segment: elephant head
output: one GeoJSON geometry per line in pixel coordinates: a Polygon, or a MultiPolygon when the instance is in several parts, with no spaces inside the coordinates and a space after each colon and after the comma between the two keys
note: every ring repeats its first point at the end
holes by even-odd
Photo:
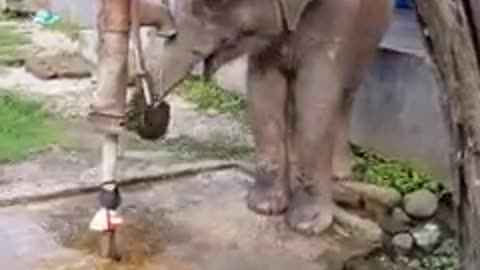
{"type": "Polygon", "coordinates": [[[253,0],[176,0],[177,10],[174,15],[177,32],[175,38],[166,40],[164,44],[164,51],[160,65],[162,72],[158,78],[161,91],[168,91],[172,89],[186,77],[196,64],[204,60],[207,64],[206,71],[210,74],[214,72],[225,63],[244,54],[253,52],[267,46],[276,38],[289,31],[295,31],[306,7],[311,0],[267,0],[263,1],[253,0]]]}
{"type": "Polygon", "coordinates": [[[131,17],[132,21],[137,20],[140,26],[154,26],[157,30],[157,35],[166,38],[170,38],[176,35],[176,29],[175,22],[169,9],[167,5],[160,0],[135,0],[131,2],[131,17]]]}

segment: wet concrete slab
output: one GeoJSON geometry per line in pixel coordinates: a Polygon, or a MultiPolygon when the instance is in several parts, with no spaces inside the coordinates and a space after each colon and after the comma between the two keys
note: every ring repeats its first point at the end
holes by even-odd
{"type": "Polygon", "coordinates": [[[270,218],[257,215],[249,211],[244,204],[245,188],[253,181],[249,176],[237,170],[230,169],[203,173],[166,182],[140,184],[123,189],[124,202],[120,211],[127,222],[118,230],[117,241],[122,260],[118,263],[107,263],[96,256],[98,236],[88,230],[88,222],[97,208],[95,194],[77,196],[53,201],[9,207],[0,209],[0,261],[11,270],[82,269],[158,269],[173,270],[192,269],[211,270],[270,269],[341,270],[341,261],[369,247],[369,243],[353,232],[341,229],[337,226],[321,237],[305,237],[288,230],[281,217],[270,218]]]}

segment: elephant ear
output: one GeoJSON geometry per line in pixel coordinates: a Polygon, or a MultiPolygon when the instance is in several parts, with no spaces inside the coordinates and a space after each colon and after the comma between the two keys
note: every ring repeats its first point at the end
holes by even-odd
{"type": "Polygon", "coordinates": [[[312,0],[278,0],[282,10],[283,15],[287,25],[288,30],[291,31],[295,31],[301,18],[303,13],[307,6],[312,0]]]}

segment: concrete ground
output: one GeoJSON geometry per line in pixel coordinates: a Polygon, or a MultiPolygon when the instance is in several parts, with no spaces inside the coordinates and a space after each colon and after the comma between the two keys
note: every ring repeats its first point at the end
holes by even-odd
{"type": "Polygon", "coordinates": [[[293,269],[340,270],[345,260],[369,250],[374,247],[373,243],[363,238],[360,232],[351,232],[337,225],[322,237],[307,238],[288,230],[280,217],[268,218],[254,214],[245,207],[243,197],[252,178],[236,169],[224,169],[196,174],[155,183],[140,184],[123,189],[124,204],[120,210],[127,222],[118,233],[118,246],[123,259],[120,263],[106,264],[95,255],[97,236],[88,230],[88,222],[97,208],[94,193],[43,202],[18,205],[0,209],[0,261],[12,270],[55,269],[204,269],[212,270],[260,269],[293,269]]]}

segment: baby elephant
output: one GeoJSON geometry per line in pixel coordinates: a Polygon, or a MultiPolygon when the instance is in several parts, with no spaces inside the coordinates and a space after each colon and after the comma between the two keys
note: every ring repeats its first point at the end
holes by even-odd
{"type": "Polygon", "coordinates": [[[155,79],[161,91],[168,91],[181,82],[199,61],[207,63],[207,73],[212,73],[225,63],[244,54],[248,55],[248,103],[256,149],[256,180],[247,197],[248,207],[258,213],[268,215],[285,214],[287,223],[295,230],[308,234],[318,234],[326,230],[332,223],[334,205],[331,192],[333,179],[348,177],[351,169],[350,151],[348,146],[349,120],[353,95],[360,84],[391,21],[393,1],[389,0],[176,0],[176,11],[174,17],[177,35],[166,41],[161,62],[162,72],[155,79]]]}

